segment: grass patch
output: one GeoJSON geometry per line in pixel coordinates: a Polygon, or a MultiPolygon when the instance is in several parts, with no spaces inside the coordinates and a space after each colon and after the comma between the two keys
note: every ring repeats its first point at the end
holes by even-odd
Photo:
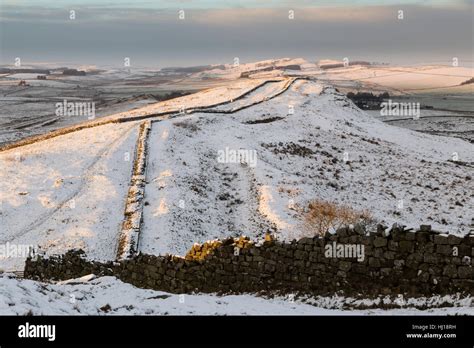
{"type": "Polygon", "coordinates": [[[373,220],[372,216],[368,210],[357,211],[346,205],[339,205],[333,202],[329,202],[320,200],[311,200],[308,205],[304,220],[305,224],[305,232],[311,235],[323,235],[332,230],[336,230],[341,227],[353,224],[360,223],[368,224],[373,220]]]}

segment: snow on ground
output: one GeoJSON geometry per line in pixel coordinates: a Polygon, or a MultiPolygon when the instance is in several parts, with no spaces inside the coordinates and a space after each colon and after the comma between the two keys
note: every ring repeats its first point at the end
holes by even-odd
{"type": "Polygon", "coordinates": [[[208,79],[192,78],[182,73],[167,75],[156,71],[135,69],[129,71],[112,69],[84,76],[73,76],[58,74],[48,75],[47,80],[40,80],[36,79],[37,74],[17,74],[1,75],[0,80],[0,143],[11,142],[30,136],[46,133],[50,131],[87,121],[88,116],[78,115],[74,117],[56,115],[56,103],[65,101],[72,102],[95,102],[95,114],[97,118],[107,116],[116,117],[135,116],[166,111],[178,111],[182,105],[187,108],[197,104],[204,105],[209,102],[226,100],[227,96],[239,95],[242,88],[242,93],[266,79],[243,81],[233,84],[227,79],[208,79]],[[187,93],[207,89],[205,93],[178,100],[179,106],[172,103],[157,103],[156,99],[170,93],[177,92],[187,93]],[[26,78],[27,86],[18,86],[19,80],[26,78]],[[219,85],[220,89],[208,90],[219,85]],[[199,101],[195,99],[205,97],[199,101]],[[133,113],[128,111],[136,109],[133,113]]]}
{"type": "MultiPolygon", "coordinates": [[[[304,209],[310,200],[319,199],[348,205],[357,210],[368,210],[376,220],[388,224],[398,222],[414,227],[430,223],[435,229],[450,233],[468,233],[473,208],[472,165],[450,162],[455,152],[461,162],[474,162],[474,145],[458,139],[428,135],[385,124],[359,110],[341,94],[316,82],[298,80],[285,93],[273,99],[267,99],[284,86],[283,82],[270,83],[221,109],[228,110],[257,101],[264,102],[232,114],[210,113],[188,114],[169,119],[156,118],[151,132],[145,196],[144,220],[140,243],[142,252],[185,254],[194,242],[243,234],[258,239],[267,231],[275,232],[281,239],[290,239],[313,233],[303,228],[304,209]],[[245,150],[249,156],[256,155],[255,162],[219,161],[218,152],[245,150]],[[398,207],[403,199],[403,209],[398,207]]],[[[1,153],[2,174],[2,218],[5,226],[0,241],[39,245],[52,254],[76,247],[84,248],[90,258],[113,259],[129,179],[136,135],[136,123],[108,125],[84,130],[1,153]],[[123,159],[128,152],[129,162],[123,159]]],[[[194,106],[222,101],[231,90],[236,96],[257,83],[245,80],[235,90],[230,87],[218,88],[160,104],[175,107],[183,100],[194,106]]],[[[1,261],[0,268],[21,267],[21,259],[1,261]]]]}
{"type": "MultiPolygon", "coordinates": [[[[377,89],[390,91],[396,94],[409,92],[412,93],[424,92],[437,89],[450,90],[448,88],[459,85],[470,78],[474,77],[474,69],[465,67],[445,66],[400,67],[382,66],[351,66],[344,68],[330,69],[325,71],[320,78],[338,84],[343,81],[347,81],[348,84],[355,87],[361,84],[365,84],[367,88],[371,87],[377,89]]],[[[472,86],[470,90],[472,94],[472,86]]]]}
{"type": "Polygon", "coordinates": [[[316,66],[308,63],[305,59],[299,58],[283,58],[281,59],[271,59],[262,61],[246,63],[240,63],[235,65],[227,64],[225,65],[225,69],[213,69],[200,72],[193,74],[193,77],[204,78],[217,78],[228,79],[230,80],[239,78],[243,72],[252,72],[264,69],[273,67],[282,69],[286,66],[293,65],[302,65],[313,68],[316,66]]]}
{"type": "Polygon", "coordinates": [[[148,184],[145,189],[144,223],[139,247],[143,252],[159,254],[169,252],[183,255],[194,243],[219,237],[224,238],[230,235],[236,236],[241,232],[250,232],[254,235],[262,235],[265,231],[264,219],[256,213],[258,205],[258,196],[250,177],[251,173],[245,167],[225,166],[215,166],[215,149],[209,148],[201,136],[192,134],[199,131],[204,137],[209,136],[211,141],[215,141],[215,137],[200,131],[199,126],[188,120],[194,117],[187,117],[183,120],[172,122],[166,121],[154,124],[150,136],[150,153],[147,177],[148,184]]]}
{"type": "MultiPolygon", "coordinates": [[[[0,236],[0,242],[38,246],[50,253],[59,253],[71,248],[77,247],[85,249],[91,258],[110,259],[115,256],[116,240],[120,223],[123,218],[123,206],[128,186],[136,136],[136,123],[106,125],[96,128],[86,129],[42,142],[0,153],[1,177],[3,184],[1,188],[2,218],[5,227],[0,236]],[[24,216],[19,223],[18,216],[24,216]],[[124,160],[127,153],[129,160],[124,160]]],[[[175,99],[169,102],[155,103],[154,112],[177,110],[183,102],[188,106],[210,105],[227,100],[226,98],[240,95],[265,80],[252,80],[204,91],[198,94],[175,99]]],[[[24,257],[0,259],[0,267],[7,270],[22,269],[24,257]]],[[[273,84],[280,88],[282,83],[273,83],[261,88],[270,93],[274,93],[273,84]]],[[[140,110],[140,115],[151,110],[140,110]]],[[[248,100],[253,101],[252,94],[248,100]]],[[[111,117],[122,117],[118,114],[111,117]]]]}
{"type": "Polygon", "coordinates": [[[267,83],[267,84],[248,94],[245,98],[234,101],[232,104],[228,105],[227,104],[218,106],[212,109],[217,110],[226,110],[237,109],[243,106],[258,102],[270,97],[277,93],[283,89],[288,80],[284,79],[279,81],[267,83]]]}
{"type": "MultiPolygon", "coordinates": [[[[84,248],[92,258],[109,259],[114,257],[120,224],[123,218],[123,211],[130,178],[137,133],[137,123],[127,123],[101,126],[93,129],[86,129],[30,145],[0,153],[1,210],[2,228],[0,243],[6,243],[38,246],[50,253],[61,253],[71,248],[77,247],[84,248]]],[[[23,268],[23,258],[13,257],[0,259],[0,267],[7,270],[23,268]]]]}
{"type": "Polygon", "coordinates": [[[314,82],[297,81],[289,91],[278,97],[231,115],[199,113],[154,124],[150,138],[150,157],[145,194],[144,225],[141,247],[144,252],[159,253],[169,252],[183,255],[195,243],[223,236],[244,234],[254,238],[259,237],[268,230],[273,231],[282,239],[292,239],[312,231],[302,232],[303,210],[311,199],[321,199],[348,205],[357,210],[368,210],[377,221],[390,225],[396,222],[415,228],[422,224],[431,224],[433,228],[444,232],[464,234],[468,232],[473,210],[472,167],[450,162],[454,152],[462,162],[474,162],[474,145],[459,139],[428,135],[385,124],[361,111],[331,87],[325,88],[314,82]],[[256,166],[218,162],[218,153],[227,149],[256,151],[256,166]],[[289,105],[293,105],[294,114],[289,113],[289,105]],[[343,161],[345,152],[349,161],[343,161]],[[402,199],[404,208],[398,208],[402,199]]]}
{"type": "Polygon", "coordinates": [[[136,288],[113,277],[105,277],[97,278],[89,276],[54,284],[44,283],[27,280],[21,280],[0,274],[0,315],[136,315],[140,314],[157,315],[473,315],[472,298],[459,298],[455,295],[429,298],[405,299],[400,297],[395,299],[381,298],[373,300],[358,300],[336,296],[332,297],[319,297],[302,300],[283,297],[266,298],[248,294],[219,296],[215,294],[202,294],[182,295],[136,288]],[[342,309],[348,306],[368,306],[382,302],[386,305],[398,305],[403,308],[386,310],[380,309],[357,309],[349,311],[342,309]],[[429,308],[441,304],[449,306],[444,308],[429,308]],[[423,306],[429,307],[425,310],[418,310],[423,306]]]}
{"type": "MultiPolygon", "coordinates": [[[[269,230],[282,239],[290,239],[313,233],[303,227],[304,209],[311,199],[320,199],[349,205],[358,210],[368,210],[377,221],[389,224],[400,222],[414,228],[426,223],[441,231],[460,234],[468,232],[474,207],[472,185],[474,154],[474,145],[459,139],[429,135],[386,124],[358,109],[334,88],[312,81],[298,81],[284,94],[269,100],[287,82],[282,77],[280,82],[269,83],[246,97],[215,109],[230,110],[258,101],[262,103],[232,114],[214,113],[197,113],[155,118],[150,136],[143,225],[140,242],[141,252],[157,254],[170,253],[183,255],[195,242],[244,234],[256,239],[269,230]],[[218,161],[219,152],[239,150],[250,156],[245,163],[230,160],[218,161]],[[454,154],[460,160],[452,162],[454,154]]],[[[49,254],[63,252],[70,248],[84,248],[89,258],[114,259],[130,176],[138,123],[119,123],[87,129],[0,153],[1,210],[2,228],[0,243],[38,245],[49,254]]],[[[137,289],[114,278],[102,278],[79,284],[46,284],[0,276],[0,314],[24,314],[31,310],[33,314],[100,314],[102,306],[110,305],[110,314],[344,314],[341,300],[320,298],[292,303],[283,298],[267,299],[250,295],[218,297],[214,295],[186,295],[185,305],[179,302],[178,296],[149,290],[137,289]],[[72,293],[77,303],[70,303],[72,293]]],[[[232,99],[262,83],[265,79],[243,79],[236,82],[109,117],[151,115],[162,112],[210,105],[232,99]]],[[[421,312],[415,309],[383,310],[353,310],[350,314],[440,314],[473,313],[469,303],[461,302],[462,308],[448,308],[421,312]]],[[[0,259],[0,269],[22,270],[24,257],[0,259]]]]}
{"type": "Polygon", "coordinates": [[[410,129],[417,130],[421,132],[428,132],[432,134],[436,134],[454,136],[468,140],[472,143],[474,143],[474,117],[450,116],[444,116],[446,117],[426,118],[421,117],[419,120],[407,120],[391,122],[391,124],[410,129]]]}
{"type": "Polygon", "coordinates": [[[474,119],[473,115],[428,109],[420,109],[420,118],[416,119],[405,116],[380,116],[380,110],[376,110],[364,111],[372,116],[390,124],[391,125],[426,133],[457,137],[468,141],[474,144],[474,119]]]}
{"type": "Polygon", "coordinates": [[[113,115],[114,118],[127,117],[141,116],[173,111],[187,110],[199,106],[210,106],[214,104],[221,103],[235,98],[251,90],[266,81],[268,79],[247,79],[235,81],[224,86],[209,89],[193,94],[146,106],[142,108],[113,115]]]}

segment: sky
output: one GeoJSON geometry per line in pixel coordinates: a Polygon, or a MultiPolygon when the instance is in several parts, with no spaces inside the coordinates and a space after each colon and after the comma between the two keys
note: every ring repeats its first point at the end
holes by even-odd
{"type": "Polygon", "coordinates": [[[108,1],[76,0],[0,0],[0,64],[11,65],[18,56],[23,64],[40,62],[60,64],[72,64],[121,67],[126,57],[130,59],[131,67],[144,67],[187,66],[223,63],[232,63],[235,57],[244,62],[283,57],[302,57],[309,60],[332,59],[366,60],[396,64],[451,63],[454,56],[464,65],[473,66],[473,0],[391,0],[385,1],[365,0],[361,1],[329,0],[318,1],[304,0],[243,0],[239,1],[189,0],[108,1]],[[75,11],[75,19],[70,19],[71,11],[75,11]],[[398,17],[403,10],[403,20],[398,17]]]}

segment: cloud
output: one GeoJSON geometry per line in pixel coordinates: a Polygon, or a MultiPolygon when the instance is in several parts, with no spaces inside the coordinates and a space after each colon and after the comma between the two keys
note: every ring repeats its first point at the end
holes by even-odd
{"type": "Polygon", "coordinates": [[[325,58],[332,57],[339,58],[346,57],[394,62],[394,57],[433,59],[472,56],[472,17],[470,11],[453,8],[430,7],[419,5],[403,5],[405,19],[401,22],[397,18],[398,6],[309,7],[304,9],[295,8],[295,20],[288,20],[288,8],[268,8],[248,9],[244,8],[211,10],[193,9],[186,10],[186,20],[178,20],[178,11],[174,9],[77,8],[76,21],[69,20],[69,12],[62,8],[31,7],[19,9],[11,6],[2,6],[2,60],[8,62],[19,56],[36,61],[52,60],[57,61],[72,60],[81,64],[120,63],[125,56],[133,56],[133,61],[154,62],[187,65],[228,62],[235,56],[248,60],[286,56],[293,57],[299,56],[325,58]]]}
{"type": "MultiPolygon", "coordinates": [[[[292,9],[294,16],[294,21],[299,22],[344,23],[370,23],[383,22],[397,17],[397,8],[387,7],[367,7],[361,8],[353,7],[349,8],[328,7],[324,8],[318,8],[292,9]]],[[[217,26],[228,25],[240,26],[249,23],[257,23],[289,20],[289,10],[285,9],[269,9],[262,8],[258,9],[227,9],[202,11],[194,11],[189,15],[190,20],[204,24],[217,26]]]]}

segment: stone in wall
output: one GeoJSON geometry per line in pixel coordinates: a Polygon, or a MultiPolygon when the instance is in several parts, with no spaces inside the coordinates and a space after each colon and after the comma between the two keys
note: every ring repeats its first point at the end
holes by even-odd
{"type": "Polygon", "coordinates": [[[316,295],[330,295],[336,293],[351,295],[405,294],[411,296],[454,293],[458,292],[471,294],[474,287],[472,260],[474,249],[474,235],[458,236],[440,234],[425,226],[414,232],[406,230],[401,225],[394,225],[390,230],[381,225],[375,232],[367,233],[360,226],[339,229],[335,234],[284,242],[270,238],[258,244],[245,237],[211,241],[194,245],[185,257],[170,255],[160,256],[140,254],[130,259],[104,263],[87,260],[83,252],[74,250],[63,255],[46,258],[39,256],[27,259],[24,277],[41,280],[60,280],[78,277],[92,273],[99,275],[112,275],[134,286],[178,293],[203,292],[235,293],[269,291],[281,293],[301,292],[316,295]]]}

